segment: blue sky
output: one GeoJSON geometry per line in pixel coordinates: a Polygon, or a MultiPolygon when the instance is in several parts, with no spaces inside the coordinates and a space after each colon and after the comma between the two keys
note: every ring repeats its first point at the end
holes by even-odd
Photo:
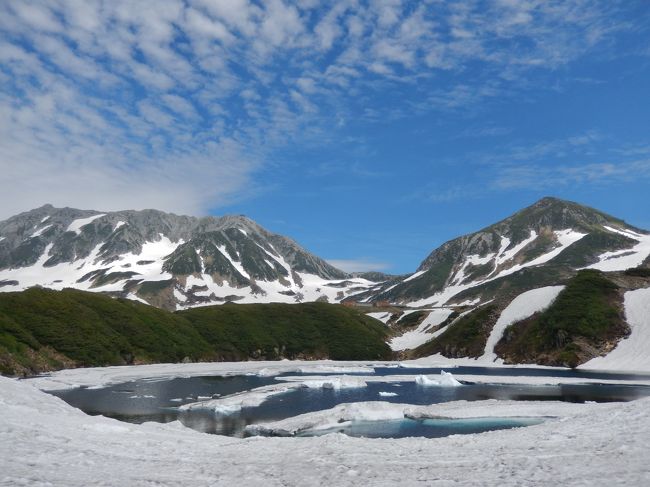
{"type": "Polygon", "coordinates": [[[380,270],[393,273],[411,273],[433,248],[453,237],[479,229],[549,194],[593,206],[650,229],[650,4],[646,1],[398,1],[266,1],[228,0],[102,2],[61,0],[48,2],[4,1],[0,10],[0,219],[45,203],[103,210],[153,208],[195,215],[246,214],[270,230],[290,236],[315,253],[348,270],[380,270]]]}

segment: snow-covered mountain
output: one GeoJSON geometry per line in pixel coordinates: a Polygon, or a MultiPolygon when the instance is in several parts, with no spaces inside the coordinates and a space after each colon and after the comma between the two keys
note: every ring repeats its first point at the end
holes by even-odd
{"type": "Polygon", "coordinates": [[[411,306],[473,305],[506,295],[513,297],[522,291],[556,284],[565,280],[581,268],[591,268],[607,271],[619,271],[641,265],[650,256],[650,234],[597,210],[568,201],[547,197],[503,220],[479,231],[447,242],[431,253],[412,275],[387,281],[381,288],[352,298],[364,302],[384,301],[411,306]]]}
{"type": "Polygon", "coordinates": [[[228,302],[282,302],[323,301],[336,302],[370,288],[376,283],[345,273],[306,251],[289,238],[269,232],[246,216],[233,216],[197,218],[166,213],[154,210],[107,212],[61,208],[46,205],[0,222],[0,291],[18,291],[37,285],[57,289],[68,287],[125,296],[167,309],[180,309],[195,306],[228,302]]]}

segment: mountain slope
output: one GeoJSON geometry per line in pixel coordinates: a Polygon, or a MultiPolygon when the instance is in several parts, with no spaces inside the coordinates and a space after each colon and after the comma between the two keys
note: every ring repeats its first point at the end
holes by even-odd
{"type": "Polygon", "coordinates": [[[463,304],[476,304],[507,294],[513,297],[515,293],[564,281],[576,273],[577,269],[587,267],[604,270],[622,270],[640,265],[650,254],[650,235],[600,211],[568,201],[547,197],[503,220],[480,231],[451,240],[432,252],[421,264],[415,273],[404,278],[386,282],[379,292],[366,293],[353,298],[365,301],[385,301],[412,306],[463,304]]]}
{"type": "Polygon", "coordinates": [[[371,281],[344,273],[303,249],[291,239],[269,232],[247,217],[235,216],[197,218],[170,214],[154,210],[106,212],[59,208],[47,205],[0,222],[0,291],[16,291],[37,285],[58,289],[66,287],[114,293],[171,310],[230,301],[243,302],[283,302],[324,301],[335,302],[374,285],[371,281]]]}

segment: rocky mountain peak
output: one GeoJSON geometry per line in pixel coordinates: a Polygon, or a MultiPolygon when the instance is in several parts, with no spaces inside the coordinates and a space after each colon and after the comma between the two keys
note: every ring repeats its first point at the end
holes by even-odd
{"type": "Polygon", "coordinates": [[[391,280],[384,289],[368,299],[406,303],[442,305],[452,302],[477,301],[499,295],[495,290],[500,287],[526,290],[528,286],[545,285],[567,278],[581,268],[593,266],[597,268],[623,270],[628,266],[640,265],[650,250],[650,238],[647,233],[628,225],[622,220],[587,206],[553,197],[545,197],[531,205],[496,223],[476,232],[450,240],[433,251],[420,265],[415,273],[403,279],[391,280]]]}

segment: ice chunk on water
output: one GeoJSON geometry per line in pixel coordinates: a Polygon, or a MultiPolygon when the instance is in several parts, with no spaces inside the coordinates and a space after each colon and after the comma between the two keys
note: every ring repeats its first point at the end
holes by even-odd
{"type": "Polygon", "coordinates": [[[435,386],[454,387],[463,385],[459,381],[455,379],[451,373],[446,372],[442,370],[439,377],[435,378],[430,376],[422,375],[416,376],[415,379],[416,384],[423,386],[435,386]]]}

